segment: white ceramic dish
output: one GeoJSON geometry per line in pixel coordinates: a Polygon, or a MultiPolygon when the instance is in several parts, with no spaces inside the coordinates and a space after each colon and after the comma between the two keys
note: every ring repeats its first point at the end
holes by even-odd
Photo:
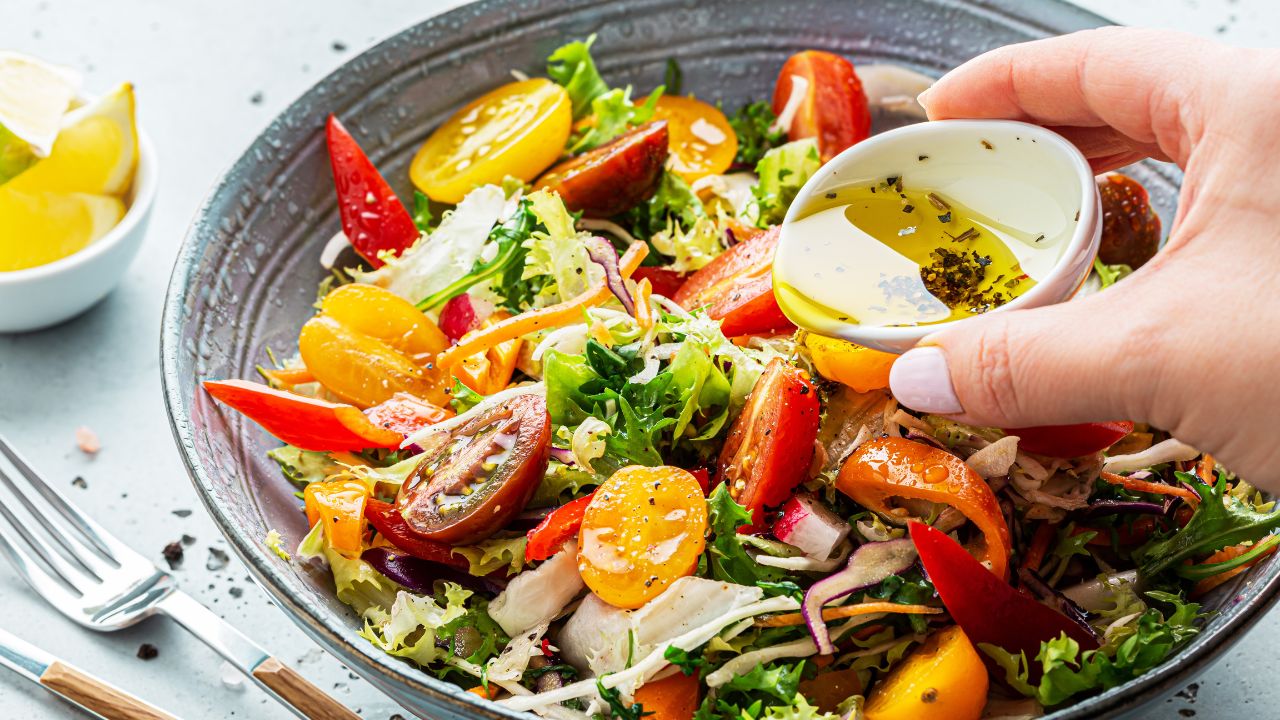
{"type": "Polygon", "coordinates": [[[128,209],[120,222],[105,235],[78,252],[49,264],[15,271],[0,272],[0,333],[24,332],[44,328],[67,320],[85,311],[102,299],[118,284],[138,250],[145,234],[158,186],[158,165],[154,147],[145,133],[139,128],[139,159],[133,186],[127,199],[128,209]]]}
{"type": "MultiPolygon", "coordinates": [[[[1033,288],[992,312],[1053,304],[1069,299],[1088,275],[1100,241],[1101,209],[1093,171],[1080,151],[1062,136],[1038,126],[1012,121],[954,120],[911,125],[875,135],[849,148],[822,167],[801,189],[784,220],[774,266],[775,279],[785,279],[804,294],[832,307],[839,307],[845,288],[840,283],[865,272],[840,275],[830,272],[833,257],[845,258],[829,247],[830,238],[795,221],[813,197],[856,182],[898,176],[909,187],[939,190],[1005,226],[1040,229],[1047,247],[1062,247],[1056,258],[1042,254],[1036,261],[1024,261],[1024,268],[1039,281],[1033,288]],[[1041,264],[1033,270],[1029,262],[1041,264]]],[[[782,309],[794,323],[814,332],[889,352],[903,353],[942,325],[878,326],[856,324],[790,312],[784,303],[782,309]]],[[[968,319],[947,323],[949,328],[968,319]]],[[[854,266],[858,258],[846,258],[854,266]]]]}

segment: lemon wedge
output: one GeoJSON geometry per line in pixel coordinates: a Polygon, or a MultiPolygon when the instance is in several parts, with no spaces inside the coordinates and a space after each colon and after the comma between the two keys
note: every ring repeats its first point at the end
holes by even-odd
{"type": "Polygon", "coordinates": [[[71,105],[80,86],[80,78],[75,72],[19,53],[0,51],[0,184],[21,172],[37,160],[48,155],[60,129],[63,116],[71,105]]]}
{"type": "Polygon", "coordinates": [[[118,197],[104,195],[81,193],[21,193],[6,186],[0,188],[0,257],[0,272],[18,270],[46,264],[67,256],[84,248],[105,234],[118,224],[125,214],[124,204],[118,197]]]}
{"type": "Polygon", "coordinates": [[[74,110],[66,115],[49,155],[0,187],[31,195],[47,193],[79,193],[123,197],[131,186],[138,159],[138,141],[135,117],[135,100],[132,84],[125,83],[93,102],[74,110]]]}

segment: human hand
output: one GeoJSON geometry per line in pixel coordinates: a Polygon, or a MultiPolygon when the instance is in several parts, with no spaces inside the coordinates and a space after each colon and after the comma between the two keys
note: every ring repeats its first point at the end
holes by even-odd
{"type": "Polygon", "coordinates": [[[1280,85],[1280,51],[1231,48],[1175,32],[1106,28],[1001,48],[981,56],[948,73],[919,99],[931,118],[1008,118],[1049,126],[1074,141],[1099,173],[1148,157],[1175,162],[1185,171],[1178,211],[1166,245],[1149,263],[1107,291],[1053,307],[995,313],[933,334],[895,363],[890,383],[895,396],[906,406],[985,426],[1015,427],[1124,419],[1147,422],[1218,458],[1225,466],[1264,488],[1280,492],[1280,385],[1270,374],[1280,368],[1280,243],[1276,229],[1280,207],[1280,129],[1273,89],[1280,85]]]}

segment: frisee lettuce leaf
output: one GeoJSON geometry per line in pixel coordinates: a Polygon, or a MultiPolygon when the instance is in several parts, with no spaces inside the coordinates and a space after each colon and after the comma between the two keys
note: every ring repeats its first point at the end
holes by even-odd
{"type": "Polygon", "coordinates": [[[594,98],[591,103],[591,123],[568,141],[567,153],[576,154],[597,148],[622,135],[631,128],[652,120],[658,100],[665,90],[661,85],[651,92],[642,104],[636,105],[631,98],[632,88],[628,87],[613,89],[594,98]]]}
{"type": "Polygon", "coordinates": [[[791,142],[772,149],[764,153],[756,167],[759,182],[754,192],[758,209],[758,225],[764,227],[780,223],[799,190],[821,165],[816,139],[808,138],[791,142]]]}
{"type": "Polygon", "coordinates": [[[738,149],[734,162],[739,166],[753,167],[757,165],[765,153],[786,142],[787,132],[782,128],[773,129],[777,118],[769,101],[757,101],[743,106],[728,120],[738,139],[738,149]]]}
{"type": "Polygon", "coordinates": [[[753,586],[763,582],[776,582],[786,579],[788,573],[783,570],[758,564],[747,552],[737,531],[740,527],[751,524],[752,518],[750,512],[732,498],[726,484],[720,483],[707,499],[708,515],[708,526],[712,534],[705,549],[710,576],[717,580],[749,586],[753,586]]]}
{"type": "Polygon", "coordinates": [[[795,718],[796,706],[803,701],[797,690],[805,664],[803,660],[793,665],[779,663],[759,664],[749,672],[734,677],[715,693],[709,693],[693,716],[693,720],[755,720],[763,718],[795,718]]]}
{"type": "Polygon", "coordinates": [[[484,576],[505,567],[508,575],[514,575],[520,572],[524,566],[526,536],[522,535],[516,537],[506,538],[492,537],[470,546],[458,546],[453,548],[453,553],[465,557],[469,564],[468,573],[475,576],[484,576]]]}
{"type": "Polygon", "coordinates": [[[610,90],[600,74],[590,53],[590,49],[597,37],[593,34],[584,41],[575,41],[559,47],[547,59],[547,76],[567,90],[571,101],[574,120],[580,119],[589,113],[592,100],[610,90]]]}
{"type": "MultiPolygon", "coordinates": [[[[668,170],[664,170],[654,195],[622,215],[622,224],[629,227],[635,237],[647,239],[668,229],[673,224],[678,224],[684,229],[692,228],[699,220],[708,217],[705,208],[697,195],[683,179],[668,170]]],[[[656,258],[655,263],[662,264],[656,258]]]]}

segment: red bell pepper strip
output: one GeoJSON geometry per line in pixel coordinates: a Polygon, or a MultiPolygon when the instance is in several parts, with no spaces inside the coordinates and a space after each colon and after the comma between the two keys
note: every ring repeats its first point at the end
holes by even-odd
{"type": "Polygon", "coordinates": [[[914,521],[909,524],[910,534],[925,570],[950,615],[974,644],[990,643],[1015,654],[1023,652],[1029,660],[1036,658],[1042,642],[1054,639],[1065,633],[1080,644],[1082,650],[1097,649],[1097,639],[1083,628],[1055,610],[1018,591],[983,566],[958,543],[936,528],[914,521]]]}
{"type": "Polygon", "coordinates": [[[411,216],[389,185],[343,125],[331,113],[326,128],[326,137],[337,194],[343,232],[356,251],[376,269],[384,264],[378,253],[385,251],[397,255],[418,241],[420,233],[411,216]]]}
{"type": "Polygon", "coordinates": [[[540,561],[548,559],[559,551],[565,542],[576,537],[582,524],[585,511],[595,493],[574,500],[556,509],[549,514],[534,528],[528,532],[525,554],[526,561],[540,561]]]}
{"type": "Polygon", "coordinates": [[[399,447],[404,435],[375,425],[362,411],[351,405],[330,402],[273,389],[265,385],[242,380],[204,381],[203,387],[216,399],[245,415],[281,441],[305,450],[324,451],[352,451],[374,448],[399,447]]]}
{"type": "Polygon", "coordinates": [[[664,267],[642,266],[633,273],[632,279],[638,282],[643,279],[649,279],[651,284],[653,293],[672,299],[688,278],[688,274],[680,272],[664,267]]]}
{"type": "Polygon", "coordinates": [[[710,470],[705,467],[700,467],[689,470],[703,491],[704,495],[709,495],[711,491],[710,474],[710,470]]]}
{"type": "Polygon", "coordinates": [[[395,505],[370,498],[366,503],[364,513],[367,520],[379,533],[401,551],[419,559],[466,570],[470,565],[464,557],[454,554],[452,546],[422,537],[411,528],[399,513],[395,505]]]}
{"type": "Polygon", "coordinates": [[[1058,458],[1073,458],[1092,454],[1106,449],[1133,431],[1134,423],[1127,421],[1103,422],[1004,429],[1005,434],[1019,436],[1018,449],[1035,454],[1058,458]]]}

